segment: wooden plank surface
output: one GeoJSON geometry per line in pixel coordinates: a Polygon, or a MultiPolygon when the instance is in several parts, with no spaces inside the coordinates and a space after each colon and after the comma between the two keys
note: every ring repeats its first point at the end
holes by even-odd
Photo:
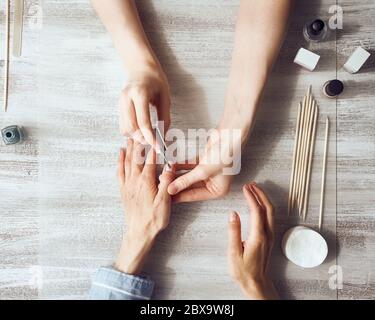
{"type": "Polygon", "coordinates": [[[340,0],[339,4],[344,10],[343,30],[338,31],[337,50],[337,61],[338,77],[344,80],[347,87],[343,95],[338,101],[338,152],[337,173],[339,190],[338,195],[338,213],[337,234],[339,241],[338,246],[339,250],[338,263],[343,268],[343,289],[339,291],[339,299],[375,299],[375,278],[374,274],[375,266],[375,220],[374,216],[375,202],[375,146],[374,128],[375,110],[374,83],[375,59],[375,35],[373,18],[375,14],[375,6],[373,1],[356,1],[340,0]],[[358,74],[349,74],[342,69],[343,64],[358,46],[361,46],[373,54],[358,74]]]}
{"type": "MultiPolygon", "coordinates": [[[[254,130],[243,156],[241,175],[235,179],[231,192],[225,199],[174,206],[170,228],[160,236],[146,269],[157,281],[155,298],[199,299],[204,298],[234,299],[243,297],[228,275],[226,260],[226,228],[228,211],[235,209],[240,212],[245,222],[247,209],[241,193],[242,183],[252,180],[260,182],[269,193],[277,210],[277,241],[271,266],[272,275],[284,299],[302,299],[371,298],[375,286],[371,274],[374,262],[373,209],[372,191],[374,147],[371,102],[373,98],[370,68],[353,78],[339,71],[339,77],[368,84],[360,86],[353,82],[338,103],[323,96],[321,86],[325,81],[336,77],[336,49],[338,65],[361,39],[369,39],[367,45],[372,46],[374,26],[358,20],[357,15],[366,12],[365,17],[375,10],[375,5],[368,1],[342,1],[352,27],[339,32],[338,42],[333,31],[328,42],[311,45],[302,40],[303,23],[316,16],[329,17],[328,8],[335,0],[297,2],[288,35],[267,87],[254,130]],[[329,241],[330,256],[321,267],[306,271],[287,263],[280,251],[280,237],[287,228],[298,223],[297,219],[286,217],[287,198],[297,106],[310,83],[320,108],[318,134],[313,169],[311,197],[307,225],[316,227],[318,219],[319,191],[325,115],[330,115],[331,123],[325,217],[323,233],[329,241]],[[300,68],[292,63],[295,53],[301,45],[322,55],[317,70],[311,73],[300,68]],[[338,263],[344,269],[344,289],[338,290],[328,288],[329,268],[337,263],[338,252],[338,263]],[[336,147],[339,155],[336,178],[336,147]],[[339,122],[336,145],[336,116],[339,122]],[[353,185],[357,187],[353,197],[353,185]]],[[[117,152],[122,142],[117,126],[117,98],[126,78],[107,34],[87,1],[43,1],[43,28],[33,31],[25,24],[23,57],[12,62],[9,113],[0,117],[1,127],[15,123],[26,126],[28,135],[26,144],[10,147],[0,146],[0,298],[46,299],[85,298],[92,274],[98,266],[112,262],[119,245],[122,229],[122,216],[115,173],[117,152]]],[[[145,28],[168,76],[173,94],[172,121],[175,128],[210,128],[216,124],[222,111],[233,42],[233,33],[238,1],[228,0],[203,1],[143,0],[137,2],[145,28]]]]}
{"type": "MultiPolygon", "coordinates": [[[[39,235],[39,197],[38,193],[39,151],[37,113],[33,112],[37,104],[37,87],[35,81],[37,74],[36,62],[38,57],[37,51],[34,45],[38,40],[38,31],[27,28],[24,32],[27,44],[24,48],[24,58],[10,58],[10,79],[8,113],[0,112],[0,128],[16,124],[24,128],[25,144],[7,147],[0,141],[0,270],[0,299],[35,299],[38,295],[38,285],[37,280],[40,269],[38,262],[39,235]]],[[[0,53],[4,52],[4,27],[5,22],[4,5],[2,1],[0,19],[0,36],[2,40],[0,44],[0,53]]],[[[1,70],[4,66],[3,54],[1,55],[1,70]]],[[[12,7],[11,22],[13,24],[13,4],[12,7]]],[[[31,17],[26,15],[27,23],[31,17]]],[[[30,7],[36,1],[30,1],[30,7]]],[[[2,76],[1,84],[5,81],[2,76]]]]}

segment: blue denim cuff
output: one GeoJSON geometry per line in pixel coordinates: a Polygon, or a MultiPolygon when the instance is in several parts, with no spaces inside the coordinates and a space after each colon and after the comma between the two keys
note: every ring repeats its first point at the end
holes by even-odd
{"type": "Polygon", "coordinates": [[[91,288],[89,294],[89,298],[93,300],[147,300],[151,298],[154,287],[154,282],[147,277],[143,277],[126,274],[116,270],[112,267],[101,267],[96,273],[93,278],[91,288]]]}

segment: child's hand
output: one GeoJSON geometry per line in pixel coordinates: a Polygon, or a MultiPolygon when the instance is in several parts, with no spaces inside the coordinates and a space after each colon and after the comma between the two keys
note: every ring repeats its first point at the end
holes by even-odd
{"type": "Polygon", "coordinates": [[[171,101],[169,87],[167,79],[164,73],[158,65],[137,67],[130,71],[130,77],[127,85],[122,92],[120,99],[120,130],[122,134],[144,144],[146,143],[152,145],[156,150],[160,150],[157,144],[155,135],[152,129],[152,125],[150,117],[150,104],[156,107],[159,121],[164,121],[164,129],[167,130],[170,124],[170,105],[171,101]]]}
{"type": "Polygon", "coordinates": [[[276,290],[267,275],[267,267],[274,240],[273,219],[273,206],[260,188],[254,183],[243,186],[243,192],[248,203],[250,211],[250,219],[249,234],[247,240],[242,242],[241,233],[241,223],[239,215],[235,212],[231,213],[229,221],[229,242],[228,255],[230,272],[233,278],[240,286],[249,299],[277,299],[278,297],[276,290]]]}

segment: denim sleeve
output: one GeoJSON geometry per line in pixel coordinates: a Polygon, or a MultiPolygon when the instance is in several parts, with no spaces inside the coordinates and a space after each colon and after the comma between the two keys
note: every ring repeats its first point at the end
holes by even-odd
{"type": "Polygon", "coordinates": [[[89,300],[149,300],[152,295],[154,287],[154,282],[146,277],[140,277],[126,274],[116,270],[112,267],[101,267],[95,274],[93,278],[89,295],[89,300]]]}

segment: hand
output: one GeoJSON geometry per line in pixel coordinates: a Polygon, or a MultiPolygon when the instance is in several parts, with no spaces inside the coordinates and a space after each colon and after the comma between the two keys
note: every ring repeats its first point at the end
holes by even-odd
{"type": "Polygon", "coordinates": [[[167,79],[164,73],[159,65],[155,63],[130,71],[130,75],[128,84],[122,92],[120,99],[120,130],[123,135],[130,137],[143,144],[149,144],[154,147],[158,151],[160,150],[152,126],[150,115],[150,105],[155,106],[158,114],[158,121],[164,121],[164,129],[167,130],[170,125],[170,104],[171,100],[169,87],[167,79]]]}
{"type": "Polygon", "coordinates": [[[250,222],[249,235],[246,241],[242,242],[241,235],[241,223],[239,215],[235,212],[231,212],[229,220],[229,243],[228,254],[230,273],[233,279],[239,284],[246,296],[250,299],[262,300],[269,299],[278,299],[277,293],[271,281],[267,276],[267,269],[270,255],[274,240],[274,235],[273,206],[259,187],[254,183],[243,186],[243,192],[248,203],[250,211],[250,222]]]}
{"type": "Polygon", "coordinates": [[[199,201],[217,198],[226,195],[229,191],[233,176],[239,172],[240,164],[241,136],[233,136],[226,131],[218,129],[212,131],[204,152],[198,158],[183,164],[176,164],[176,170],[191,170],[191,171],[179,177],[169,185],[168,191],[173,197],[173,202],[184,202],[199,201]]]}
{"type": "Polygon", "coordinates": [[[166,228],[169,222],[171,198],[167,191],[168,184],[174,179],[173,166],[166,166],[159,178],[161,183],[157,184],[156,171],[156,154],[154,149],[149,150],[145,161],[141,161],[142,153],[146,147],[129,138],[126,152],[121,150],[119,159],[118,170],[118,174],[121,191],[122,201],[125,208],[127,231],[124,237],[120,253],[115,266],[118,270],[130,274],[140,274],[144,261],[152,246],[157,235],[166,228]]]}

